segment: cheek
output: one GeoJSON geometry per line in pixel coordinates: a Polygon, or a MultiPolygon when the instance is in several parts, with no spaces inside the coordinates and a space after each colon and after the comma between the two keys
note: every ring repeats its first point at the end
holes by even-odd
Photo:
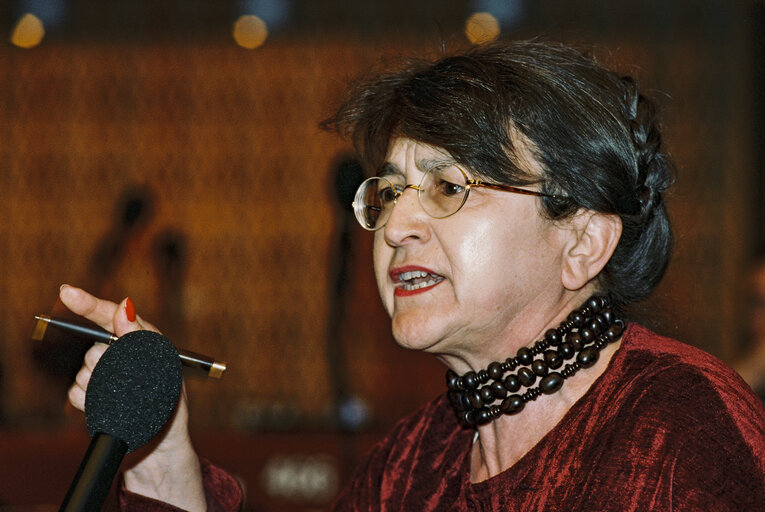
{"type": "Polygon", "coordinates": [[[379,293],[385,308],[390,315],[392,308],[392,301],[393,297],[392,293],[386,293],[386,287],[390,287],[390,283],[388,277],[388,268],[390,261],[392,250],[385,242],[380,229],[375,233],[373,247],[373,264],[375,277],[379,293]]]}
{"type": "Polygon", "coordinates": [[[556,269],[549,241],[545,239],[532,222],[520,222],[510,225],[506,224],[498,230],[499,222],[474,222],[469,232],[454,246],[453,261],[455,270],[460,278],[455,279],[456,286],[466,287],[462,292],[483,294],[484,307],[491,308],[497,307],[496,301],[501,298],[508,299],[514,296],[533,292],[532,287],[542,282],[547,282],[556,269]]]}

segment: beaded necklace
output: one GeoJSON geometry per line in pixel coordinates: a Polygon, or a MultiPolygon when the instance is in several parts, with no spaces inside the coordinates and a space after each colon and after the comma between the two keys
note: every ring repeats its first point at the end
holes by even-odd
{"type": "Polygon", "coordinates": [[[519,413],[527,402],[535,400],[542,394],[553,394],[561,388],[565,380],[575,374],[581,369],[593,366],[598,360],[600,351],[607,345],[619,339],[624,329],[624,322],[616,318],[611,308],[611,302],[607,297],[593,296],[579,308],[571,312],[559,326],[546,332],[543,339],[535,342],[532,346],[519,349],[514,357],[509,357],[503,362],[493,362],[479,372],[469,371],[461,376],[448,369],[446,375],[449,400],[460,420],[467,425],[483,425],[505,414],[512,415],[519,413]],[[522,388],[528,388],[523,394],[517,394],[522,388]],[[576,359],[563,367],[565,361],[576,359]],[[532,388],[538,378],[540,382],[532,388]],[[562,367],[561,371],[552,371],[562,367]]]}

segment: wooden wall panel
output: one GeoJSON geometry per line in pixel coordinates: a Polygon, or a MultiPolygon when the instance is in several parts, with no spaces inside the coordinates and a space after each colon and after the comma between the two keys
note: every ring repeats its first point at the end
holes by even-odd
{"type": "MultiPolygon", "coordinates": [[[[33,359],[27,336],[33,313],[61,309],[54,302],[59,282],[78,283],[116,301],[130,294],[142,315],[156,321],[178,344],[232,361],[223,383],[191,382],[190,389],[200,411],[194,421],[213,427],[240,422],[275,402],[316,420],[328,405],[330,389],[325,353],[330,295],[328,268],[339,213],[332,194],[333,164],[347,145],[317,128],[348,80],[381,54],[399,49],[331,43],[315,46],[297,43],[272,45],[250,52],[228,45],[48,45],[30,51],[6,50],[1,73],[5,80],[1,183],[8,196],[2,207],[3,274],[6,293],[0,297],[7,368],[2,386],[7,418],[60,416],[62,378],[54,391],[40,393],[51,380],[33,359]],[[131,198],[143,201],[147,219],[119,237],[127,241],[105,277],[94,266],[95,253],[124,225],[124,202],[131,198]]],[[[668,197],[678,239],[676,258],[648,321],[723,357],[736,355],[737,317],[734,271],[746,253],[746,207],[736,200],[746,191],[748,140],[737,135],[746,124],[745,105],[728,109],[744,89],[744,78],[728,80],[724,89],[705,61],[705,46],[678,40],[670,45],[645,46],[624,44],[607,48],[609,60],[637,73],[644,84],[661,92],[670,149],[678,162],[678,185],[668,197]],[[656,311],[678,311],[671,319],[656,311]]],[[[391,394],[384,402],[401,404],[399,412],[413,407],[421,397],[399,398],[406,389],[389,382],[406,381],[409,375],[386,379],[389,364],[376,365],[391,344],[368,268],[369,236],[355,231],[356,253],[349,321],[342,339],[354,362],[355,384],[374,394],[391,394]]],[[[437,366],[407,353],[413,369],[424,363],[433,374],[437,366]]]]}
{"type": "MultiPolygon", "coordinates": [[[[338,209],[333,198],[334,162],[347,148],[344,142],[318,129],[318,121],[329,114],[347,80],[376,52],[368,47],[281,45],[250,52],[224,44],[207,46],[60,46],[10,52],[2,73],[8,85],[3,120],[3,187],[9,199],[2,205],[2,225],[4,351],[8,355],[3,391],[6,418],[61,417],[68,375],[52,376],[33,359],[29,338],[33,314],[62,311],[55,299],[59,283],[78,284],[116,301],[130,295],[141,315],[156,322],[178,345],[227,360],[230,368],[222,382],[190,381],[195,424],[211,427],[238,425],[257,427],[266,415],[273,426],[298,418],[310,424],[322,424],[330,402],[326,354],[327,314],[332,301],[328,272],[338,209]],[[124,241],[105,276],[93,260],[112,235],[124,241]],[[125,202],[131,199],[144,205],[145,219],[132,228],[125,224],[125,202]]],[[[377,379],[359,392],[372,392],[384,377],[379,353],[394,350],[369,271],[369,237],[360,230],[353,235],[359,247],[351,291],[366,298],[347,297],[354,310],[343,335],[354,360],[351,373],[361,381],[376,375],[377,379]]],[[[396,393],[408,378],[400,377],[401,386],[391,386],[394,415],[414,407],[440,388],[440,378],[421,395],[396,393]]],[[[365,396],[372,411],[391,421],[376,396],[365,396]]]]}
{"type": "MultiPolygon", "coordinates": [[[[197,45],[44,45],[29,51],[4,48],[0,54],[0,191],[0,354],[2,358],[2,412],[6,426],[69,426],[80,432],[83,417],[65,408],[65,391],[79,363],[53,345],[38,351],[29,339],[35,313],[61,312],[56,296],[60,282],[76,283],[115,301],[130,295],[141,315],[153,321],[178,345],[227,360],[230,368],[221,382],[189,379],[193,428],[210,432],[284,432],[331,431],[332,374],[327,362],[328,316],[332,303],[333,253],[343,214],[335,203],[332,185],[337,159],[349,149],[345,143],[319,130],[316,123],[330,112],[347,81],[384,53],[396,53],[402,48],[323,41],[320,45],[298,42],[273,44],[248,52],[226,42],[197,45]],[[129,228],[124,220],[128,200],[144,205],[145,220],[129,228]],[[114,240],[123,242],[115,258],[96,258],[114,240]]],[[[740,334],[745,310],[738,295],[749,248],[746,236],[753,228],[745,199],[751,177],[744,56],[731,60],[723,84],[708,61],[708,45],[687,39],[646,43],[605,42],[608,59],[628,71],[637,71],[643,85],[661,92],[668,145],[678,164],[678,184],[668,198],[677,236],[677,252],[666,279],[649,305],[635,310],[654,327],[730,360],[744,347],[740,334]]],[[[443,389],[443,369],[434,359],[396,347],[378,300],[370,266],[371,236],[357,228],[353,233],[344,322],[332,336],[347,359],[348,392],[361,398],[372,411],[372,439],[397,419],[443,389]]],[[[728,51],[739,56],[740,43],[728,51]]]]}

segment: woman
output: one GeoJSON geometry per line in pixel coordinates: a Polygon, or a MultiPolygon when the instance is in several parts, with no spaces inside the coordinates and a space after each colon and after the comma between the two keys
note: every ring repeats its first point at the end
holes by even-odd
{"type": "MultiPolygon", "coordinates": [[[[671,253],[671,236],[662,197],[671,180],[652,106],[629,78],[621,78],[570,48],[549,43],[523,42],[482,46],[432,62],[420,62],[359,84],[326,126],[352,138],[366,166],[378,174],[360,186],[353,208],[363,227],[374,231],[374,267],[381,298],[391,318],[394,337],[401,346],[433,353],[448,366],[446,393],[404,420],[377,446],[335,504],[336,510],[755,510],[765,504],[765,410],[738,375],[710,356],[623,320],[622,307],[646,296],[660,280],[671,253]]],[[[190,510],[235,509],[240,491],[223,471],[197,459],[186,430],[186,404],[183,400],[168,431],[148,456],[124,473],[123,506],[174,510],[137,494],[190,510]]],[[[65,286],[60,293],[65,305],[119,334],[150,326],[135,316],[128,300],[119,307],[65,286]]],[[[93,348],[69,396],[81,409],[90,372],[104,348],[93,348]]]]}

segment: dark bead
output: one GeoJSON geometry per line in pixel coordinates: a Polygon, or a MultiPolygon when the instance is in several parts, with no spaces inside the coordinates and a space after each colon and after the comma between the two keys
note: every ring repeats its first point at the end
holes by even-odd
{"type": "Polygon", "coordinates": [[[517,373],[518,377],[523,385],[527,387],[532,385],[536,380],[536,376],[533,371],[525,367],[521,367],[517,373]]]}
{"type": "Polygon", "coordinates": [[[566,365],[560,373],[561,373],[562,377],[567,378],[571,377],[573,375],[578,371],[579,367],[578,363],[574,363],[566,365]]]}
{"type": "Polygon", "coordinates": [[[556,329],[549,329],[545,334],[544,338],[547,343],[551,345],[555,346],[559,345],[562,340],[560,335],[556,329]]]}
{"type": "Polygon", "coordinates": [[[478,384],[477,376],[475,372],[469,371],[463,375],[463,385],[465,389],[470,390],[475,389],[478,384]]]}
{"type": "Polygon", "coordinates": [[[478,411],[476,417],[476,424],[481,425],[483,425],[487,423],[492,419],[490,415],[489,410],[484,408],[478,411]]]}
{"type": "Polygon", "coordinates": [[[504,381],[504,386],[508,392],[514,392],[518,391],[521,387],[521,381],[516,375],[512,374],[506,377],[504,381]]]}
{"type": "Polygon", "coordinates": [[[481,399],[484,404],[491,404],[494,400],[494,396],[492,391],[491,386],[484,386],[479,391],[481,399]]]}
{"type": "Polygon", "coordinates": [[[531,366],[532,371],[538,376],[543,376],[547,374],[548,370],[546,363],[543,360],[539,359],[533,362],[531,366]]]}
{"type": "Polygon", "coordinates": [[[585,320],[584,314],[583,316],[582,313],[577,310],[576,310],[574,311],[573,311],[569,314],[568,319],[577,327],[581,327],[585,320]]]}
{"type": "Polygon", "coordinates": [[[474,390],[468,393],[468,398],[470,403],[473,408],[479,408],[483,406],[483,402],[481,398],[480,392],[478,390],[474,390]]]}
{"type": "Polygon", "coordinates": [[[497,362],[493,362],[488,365],[487,370],[488,377],[493,380],[496,380],[501,378],[504,372],[501,363],[497,362]]]}
{"type": "Polygon", "coordinates": [[[490,388],[494,397],[498,399],[503,398],[507,395],[507,390],[501,381],[496,381],[491,384],[490,388]]]}
{"type": "Polygon", "coordinates": [[[599,352],[591,347],[589,347],[584,349],[578,354],[577,358],[577,362],[584,368],[588,368],[594,365],[597,361],[599,357],[599,352]]]}
{"type": "Polygon", "coordinates": [[[455,390],[459,389],[458,386],[458,382],[459,376],[455,372],[451,370],[447,370],[446,375],[446,379],[447,387],[451,390],[455,390]]]}
{"type": "Polygon", "coordinates": [[[484,368],[477,373],[477,381],[480,383],[484,383],[489,380],[489,377],[487,372],[484,368]]]}
{"type": "Polygon", "coordinates": [[[572,346],[575,351],[581,350],[583,343],[582,337],[579,332],[575,332],[568,335],[566,341],[572,346]]]}
{"type": "Polygon", "coordinates": [[[515,394],[510,396],[503,400],[500,406],[502,413],[510,415],[516,414],[524,408],[525,404],[520,396],[515,394]]]}
{"type": "Polygon", "coordinates": [[[589,308],[592,314],[593,313],[598,313],[602,307],[601,300],[597,297],[593,297],[588,300],[586,304],[589,308]]]}
{"type": "Polygon", "coordinates": [[[459,394],[459,398],[462,410],[469,411],[473,409],[474,408],[470,401],[470,400],[467,393],[465,392],[460,392],[459,394]]]}
{"type": "Polygon", "coordinates": [[[616,341],[621,335],[623,331],[623,325],[620,321],[616,321],[610,325],[610,327],[606,330],[606,334],[607,338],[611,341],[616,341]]]}
{"type": "Polygon", "coordinates": [[[541,392],[548,395],[554,393],[559,390],[562,386],[564,381],[563,377],[559,373],[553,372],[546,376],[540,381],[539,388],[541,392]]]}
{"type": "Polygon", "coordinates": [[[595,317],[588,323],[588,327],[594,334],[596,336],[600,333],[602,329],[601,324],[601,320],[600,322],[599,317],[595,317]]]}
{"type": "Polygon", "coordinates": [[[511,370],[515,368],[517,366],[517,362],[515,358],[509,357],[511,358],[507,358],[504,364],[507,369],[507,370],[511,370]]]}
{"type": "Polygon", "coordinates": [[[575,350],[570,343],[565,342],[560,345],[557,352],[565,361],[571,358],[575,355],[575,350]]]}
{"type": "Polygon", "coordinates": [[[605,323],[605,325],[610,325],[614,320],[614,315],[611,309],[606,309],[601,312],[601,317],[605,323]]]}
{"type": "Polygon", "coordinates": [[[586,327],[585,327],[581,329],[580,328],[579,334],[581,335],[583,343],[586,344],[592,342],[592,341],[595,337],[595,336],[594,332],[590,329],[586,327]]]}
{"type": "Polygon", "coordinates": [[[555,350],[547,350],[544,354],[544,359],[548,367],[552,369],[557,369],[563,364],[563,360],[558,354],[555,350]]]}
{"type": "Polygon", "coordinates": [[[533,360],[533,355],[530,349],[524,347],[519,349],[516,355],[518,362],[523,365],[530,365],[533,360]]]}
{"type": "Polygon", "coordinates": [[[467,411],[463,416],[463,420],[466,424],[471,425],[477,424],[476,423],[477,411],[471,410],[472,411],[467,411]]]}

